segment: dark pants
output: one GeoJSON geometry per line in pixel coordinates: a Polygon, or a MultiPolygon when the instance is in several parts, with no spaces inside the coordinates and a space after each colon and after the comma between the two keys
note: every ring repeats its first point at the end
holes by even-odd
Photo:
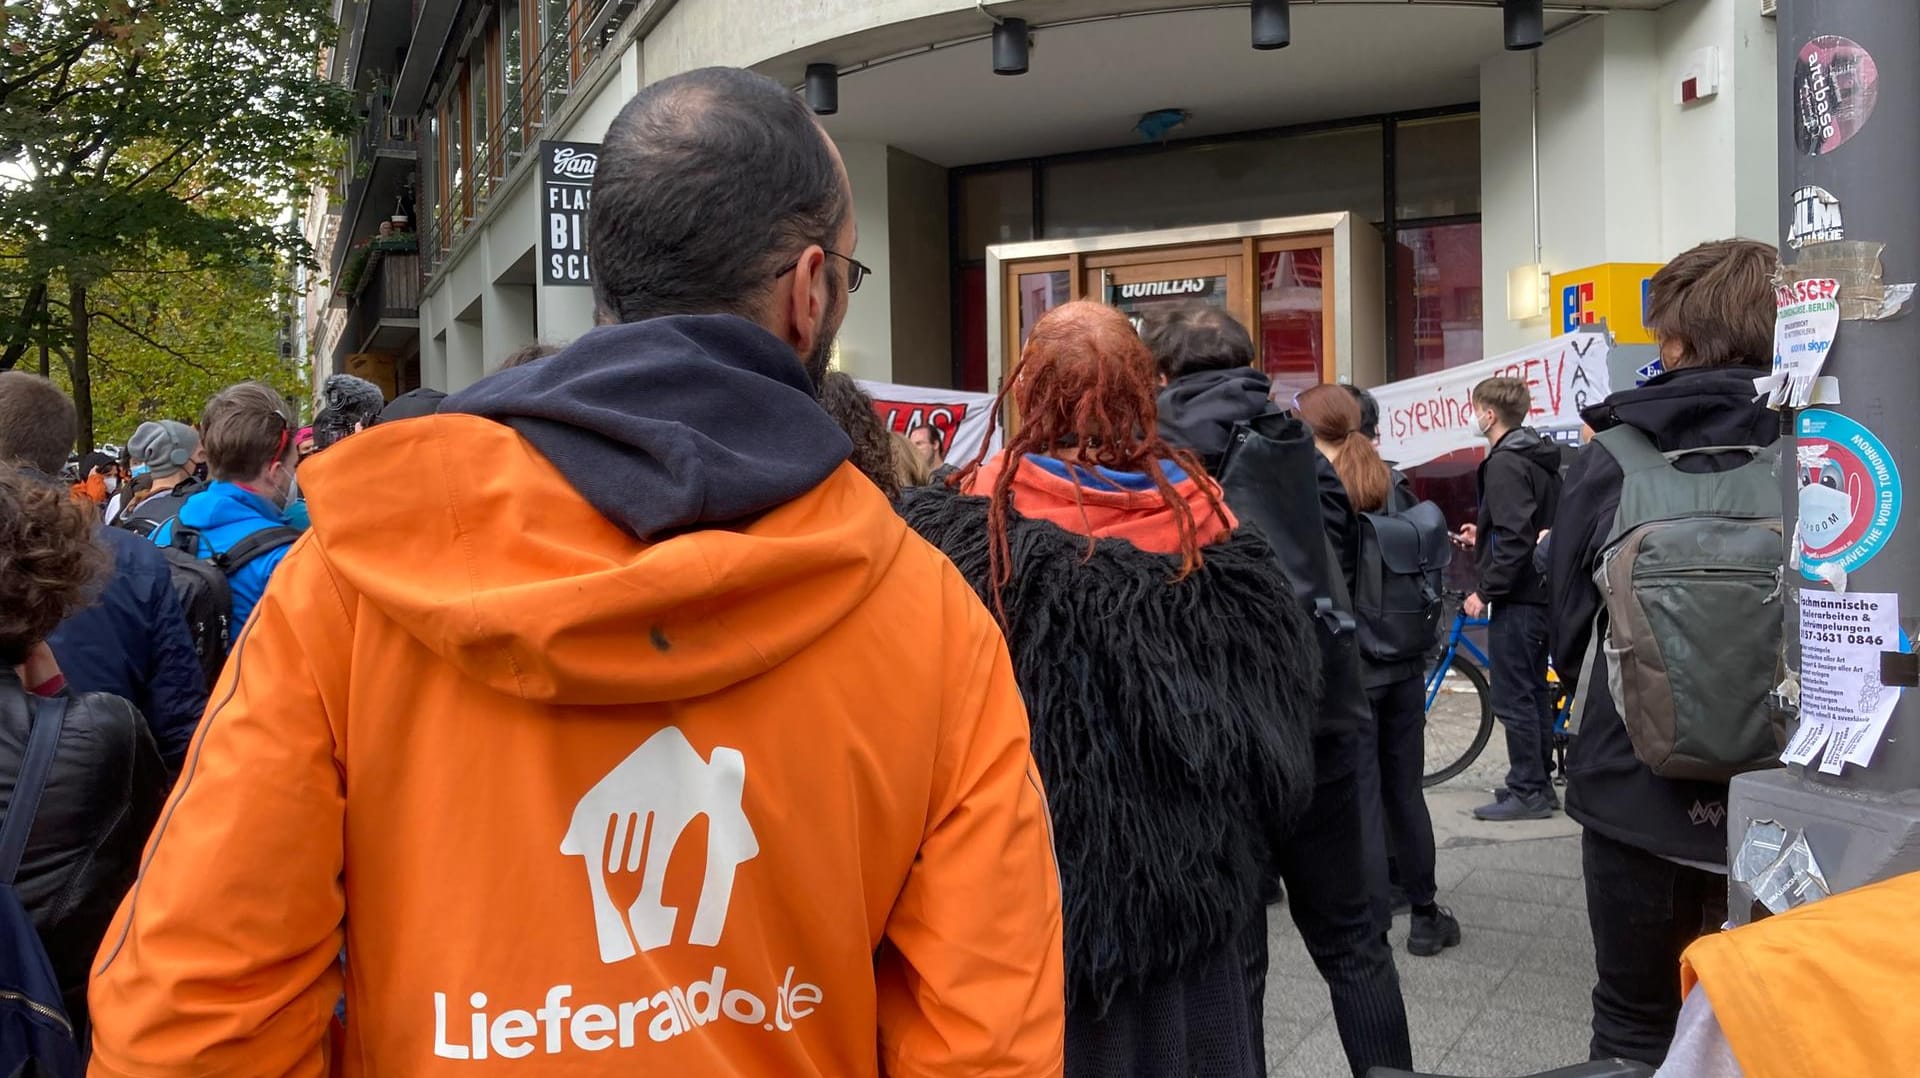
{"type": "Polygon", "coordinates": [[[1546,678],[1549,662],[1549,619],[1546,605],[1497,602],[1492,608],[1488,636],[1493,711],[1505,730],[1510,769],[1505,784],[1514,794],[1543,796],[1548,792],[1551,755],[1552,697],[1546,678]]]}
{"type": "Polygon", "coordinates": [[[1372,814],[1377,818],[1383,809],[1384,824],[1380,829],[1381,848],[1393,858],[1397,878],[1413,906],[1431,904],[1436,897],[1434,832],[1421,781],[1425,762],[1425,721],[1423,675],[1416,674],[1395,683],[1367,691],[1375,720],[1378,793],[1378,805],[1372,814]]]}
{"type": "Polygon", "coordinates": [[[1358,870],[1355,862],[1366,855],[1365,827],[1358,774],[1360,739],[1349,735],[1334,745],[1316,745],[1316,759],[1321,776],[1305,816],[1279,854],[1280,872],[1286,887],[1286,901],[1305,946],[1328,985],[1341,1043],[1354,1075],[1361,1076],[1374,1066],[1412,1069],[1407,1015],[1384,924],[1375,916],[1368,872],[1358,870]]]}
{"type": "Polygon", "coordinates": [[[1682,1004],[1679,988],[1679,965],[1682,951],[1699,936],[1719,930],[1727,918],[1727,877],[1668,861],[1644,850],[1604,837],[1589,829],[1583,833],[1583,869],[1598,981],[1593,991],[1591,1059],[1625,1058],[1657,1067],[1664,1061],[1682,1004]]]}

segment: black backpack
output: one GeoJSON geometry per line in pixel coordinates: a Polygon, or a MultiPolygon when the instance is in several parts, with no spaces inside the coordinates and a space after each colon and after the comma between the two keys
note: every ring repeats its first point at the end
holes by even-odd
{"type": "Polygon", "coordinates": [[[80,1078],[84,1070],[83,1059],[50,959],[13,884],[54,758],[67,707],[65,698],[36,699],[27,745],[0,830],[0,1075],[32,1074],[56,1078],[80,1078]]]}
{"type": "Polygon", "coordinates": [[[210,688],[219,679],[232,639],[232,597],[229,578],[255,559],[292,544],[301,533],[292,527],[270,526],[248,535],[223,553],[200,559],[201,533],[174,520],[170,544],[161,548],[169,566],[172,584],[184,612],[195,650],[210,688]]]}
{"type": "Polygon", "coordinates": [[[1452,554],[1445,513],[1431,501],[1412,502],[1397,484],[1392,488],[1386,513],[1358,513],[1360,544],[1354,601],[1360,649],[1367,659],[1378,664],[1400,663],[1423,658],[1439,640],[1443,600],[1443,574],[1452,554]]]}
{"type": "Polygon", "coordinates": [[[150,539],[160,526],[176,516],[187,499],[201,489],[201,484],[190,480],[171,490],[146,499],[123,510],[117,520],[110,521],[113,525],[150,539]]]}

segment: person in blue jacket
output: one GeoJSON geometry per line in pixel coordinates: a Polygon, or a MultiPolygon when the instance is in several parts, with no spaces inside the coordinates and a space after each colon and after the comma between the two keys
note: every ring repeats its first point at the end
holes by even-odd
{"type": "MultiPolygon", "coordinates": [[[[262,383],[249,381],[229,387],[209,401],[202,418],[202,441],[213,482],[204,490],[188,498],[176,516],[152,533],[155,546],[173,546],[175,530],[187,527],[200,535],[195,555],[203,559],[225,554],[243,540],[268,528],[289,528],[288,506],[295,504],[296,426],[280,393],[262,383]]],[[[289,548],[290,542],[258,557],[229,574],[235,639],[289,548]]]]}
{"type": "MultiPolygon", "coordinates": [[[[207,689],[180,604],[172,588],[167,563],[159,551],[132,533],[102,526],[95,537],[112,554],[113,568],[93,603],[64,619],[46,640],[70,686],[78,693],[108,693],[131,701],[144,717],[171,775],[177,773],[206,703],[207,689]]],[[[70,399],[50,381],[23,371],[0,372],[0,460],[54,484],[77,434],[76,410],[70,399]]]]}

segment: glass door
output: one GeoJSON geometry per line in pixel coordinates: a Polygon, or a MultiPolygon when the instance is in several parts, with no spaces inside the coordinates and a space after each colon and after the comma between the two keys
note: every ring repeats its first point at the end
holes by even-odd
{"type": "Polygon", "coordinates": [[[1085,294],[1122,310],[1138,329],[1147,314],[1157,309],[1200,303],[1224,309],[1245,323],[1249,298],[1245,292],[1246,270],[1244,252],[1237,246],[1215,253],[1207,250],[1130,252],[1087,259],[1085,294]]]}

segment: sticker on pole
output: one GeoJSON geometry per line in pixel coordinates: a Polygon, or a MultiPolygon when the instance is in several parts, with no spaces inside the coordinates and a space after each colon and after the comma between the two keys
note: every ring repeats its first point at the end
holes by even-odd
{"type": "Polygon", "coordinates": [[[1824,409],[1810,409],[1797,416],[1800,569],[1808,580],[1822,580],[1827,565],[1849,574],[1871,560],[1888,542],[1899,520],[1903,494],[1897,466],[1881,441],[1871,431],[1850,418],[1824,409]]]}
{"type": "Polygon", "coordinates": [[[1845,238],[1842,208],[1838,199],[1823,187],[1810,185],[1797,189],[1792,196],[1792,218],[1787,236],[1787,244],[1797,251],[1805,244],[1841,240],[1845,238]]]}
{"type": "Polygon", "coordinates": [[[1810,403],[1815,382],[1831,348],[1839,326],[1839,282],[1833,278],[1813,278],[1776,286],[1777,313],[1774,338],[1773,383],[1769,406],[1805,407],[1810,403]]]}
{"type": "Polygon", "coordinates": [[[1845,763],[1868,765],[1894,709],[1900,690],[1882,685],[1879,675],[1882,652],[1905,649],[1899,622],[1899,595],[1892,593],[1850,593],[1843,595],[1803,590],[1799,605],[1801,655],[1799,709],[1800,726],[1780,759],[1787,763],[1810,764],[1819,756],[1819,770],[1838,774],[1845,763]]]}
{"type": "Polygon", "coordinates": [[[1877,66],[1868,51],[1846,37],[1823,35],[1811,39],[1798,52],[1793,78],[1796,103],[1795,145],[1800,152],[1813,157],[1831,153],[1858,133],[1870,117],[1877,99],[1877,66]]]}

